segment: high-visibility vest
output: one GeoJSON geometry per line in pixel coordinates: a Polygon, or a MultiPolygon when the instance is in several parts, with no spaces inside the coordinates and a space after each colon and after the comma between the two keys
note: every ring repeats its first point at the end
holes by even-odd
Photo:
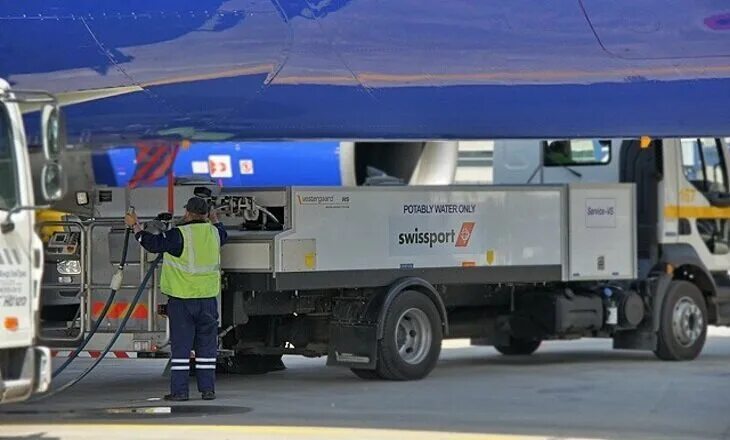
{"type": "Polygon", "coordinates": [[[219,293],[221,286],[220,263],[220,235],[216,227],[209,223],[194,223],[178,227],[183,237],[183,251],[179,258],[166,253],[163,258],[160,285],[162,293],[177,298],[187,299],[216,297],[219,293]]]}

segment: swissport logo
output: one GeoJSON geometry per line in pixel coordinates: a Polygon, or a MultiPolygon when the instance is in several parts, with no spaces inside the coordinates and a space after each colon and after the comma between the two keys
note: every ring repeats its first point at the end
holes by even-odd
{"type": "Polygon", "coordinates": [[[464,222],[461,227],[455,246],[458,247],[467,247],[471,238],[472,232],[475,226],[475,222],[464,222]]]}
{"type": "Polygon", "coordinates": [[[398,245],[402,246],[413,245],[424,245],[434,249],[434,246],[449,244],[453,243],[455,247],[463,248],[468,246],[476,222],[464,222],[461,226],[458,235],[454,229],[447,231],[423,231],[416,228],[411,232],[398,233],[398,245]]]}

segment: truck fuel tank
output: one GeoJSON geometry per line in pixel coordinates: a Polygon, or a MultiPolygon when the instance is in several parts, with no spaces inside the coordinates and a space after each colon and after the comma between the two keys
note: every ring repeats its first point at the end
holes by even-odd
{"type": "Polygon", "coordinates": [[[603,327],[604,319],[604,309],[602,297],[595,295],[589,295],[577,294],[568,288],[563,291],[551,292],[530,292],[522,295],[517,301],[518,306],[510,321],[511,333],[516,337],[527,339],[546,339],[555,335],[581,334],[587,331],[597,331],[603,327]]]}

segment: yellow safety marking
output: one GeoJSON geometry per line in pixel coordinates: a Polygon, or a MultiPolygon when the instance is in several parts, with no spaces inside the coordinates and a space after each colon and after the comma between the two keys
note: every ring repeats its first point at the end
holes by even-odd
{"type": "Polygon", "coordinates": [[[552,435],[548,436],[502,434],[484,433],[461,433],[457,432],[387,429],[288,426],[248,426],[226,425],[175,425],[153,424],[49,424],[45,425],[29,424],[7,424],[3,430],[4,434],[13,431],[12,427],[25,427],[35,432],[42,431],[54,437],[68,433],[79,434],[73,430],[88,429],[97,432],[103,432],[105,437],[109,438],[116,430],[128,434],[133,430],[146,434],[145,438],[149,437],[150,431],[165,432],[167,437],[172,437],[169,432],[224,433],[229,435],[252,436],[285,436],[285,438],[309,438],[316,439],[323,438],[366,439],[389,440],[393,439],[404,440],[515,440],[544,440],[561,438],[552,435]]]}
{"type": "Polygon", "coordinates": [[[640,148],[643,149],[648,149],[651,144],[652,139],[648,136],[641,136],[640,141],[640,148]]]}
{"type": "Polygon", "coordinates": [[[690,218],[695,219],[699,218],[704,219],[730,219],[730,207],[725,208],[706,206],[685,206],[669,205],[664,207],[664,214],[665,218],[669,219],[690,218]]]}
{"type": "MultiPolygon", "coordinates": [[[[48,209],[42,209],[36,212],[36,222],[40,223],[45,222],[59,222],[65,220],[66,213],[64,212],[48,209]]],[[[48,244],[54,232],[64,232],[64,226],[56,225],[53,226],[47,225],[41,227],[39,233],[43,242],[48,244]]]]}
{"type": "Polygon", "coordinates": [[[314,253],[309,253],[305,254],[304,259],[305,267],[309,269],[314,269],[316,265],[316,254],[314,253]]]}
{"type": "Polygon", "coordinates": [[[486,260],[488,265],[492,265],[495,259],[495,252],[493,249],[489,249],[486,253],[486,260]]]}

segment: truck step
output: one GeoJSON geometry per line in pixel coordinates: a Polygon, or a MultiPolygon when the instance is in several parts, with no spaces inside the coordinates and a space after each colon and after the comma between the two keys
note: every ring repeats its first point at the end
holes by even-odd
{"type": "Polygon", "coordinates": [[[717,311],[717,325],[730,325],[730,286],[724,285],[717,283],[718,277],[715,277],[717,285],[717,296],[711,299],[717,311]]]}
{"type": "Polygon", "coordinates": [[[717,317],[717,325],[730,325],[730,304],[729,300],[724,302],[716,302],[718,312],[717,317]]]}

